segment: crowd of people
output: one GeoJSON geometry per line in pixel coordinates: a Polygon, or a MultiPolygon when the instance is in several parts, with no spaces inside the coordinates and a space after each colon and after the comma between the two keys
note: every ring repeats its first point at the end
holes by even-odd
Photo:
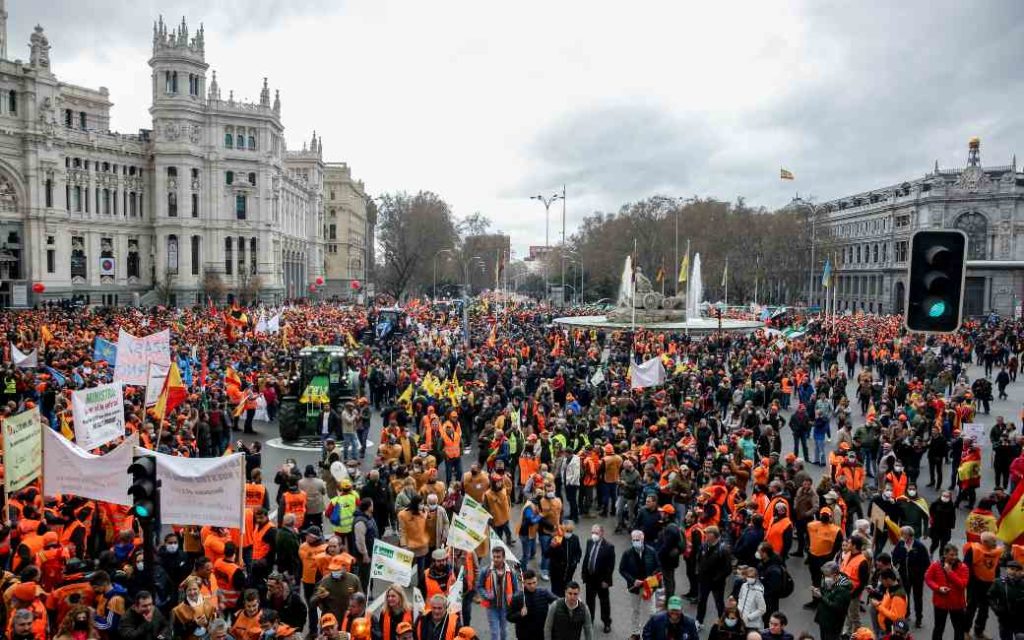
{"type": "Polygon", "coordinates": [[[1020,505],[1015,490],[1024,476],[1023,438],[1011,414],[981,432],[974,416],[992,410],[994,381],[1001,401],[1018,374],[1024,325],[1016,321],[967,322],[956,335],[924,337],[905,334],[896,316],[859,315],[806,322],[804,334],[788,339],[771,330],[703,338],[647,332],[563,329],[543,306],[474,301],[466,335],[461,316],[442,305],[410,302],[403,323],[386,342],[356,344],[376,310],[330,304],[302,305],[282,309],[279,332],[255,331],[256,318],[279,309],[40,309],[0,314],[7,338],[0,419],[36,405],[49,428],[69,434],[71,390],[111,381],[113,364],[101,358],[95,342],[171,329],[171,349],[190,395],[164,417],[147,410],[144,388],[125,386],[126,435],[137,434],[142,446],[181,456],[215,457],[234,450],[246,453],[246,527],[242,530],[163,524],[154,567],[146,567],[139,529],[126,508],[76,497],[41,495],[37,484],[5,498],[11,520],[0,532],[4,630],[11,640],[147,638],[260,640],[292,637],[389,640],[470,640],[485,626],[491,639],[591,640],[597,634],[657,640],[794,640],[787,613],[810,608],[817,628],[801,629],[800,637],[908,640],[930,615],[933,640],[951,627],[955,640],[986,638],[990,611],[1004,640],[1024,630],[1014,611],[1024,600],[1024,548],[999,520],[1020,505]],[[359,375],[359,394],[327,410],[320,462],[263,468],[260,440],[236,435],[270,429],[295,372],[300,347],[321,344],[349,345],[348,366],[359,375]],[[413,553],[414,576],[409,586],[371,581],[375,540],[386,540],[413,553]],[[449,545],[449,530],[468,499],[487,510],[492,540],[470,550],[449,545]],[[631,389],[630,368],[659,357],[668,374],[663,385],[631,389]],[[18,367],[11,349],[39,352],[39,367],[18,367]],[[995,484],[982,490],[983,465],[995,469],[995,484]],[[812,586],[806,598],[794,586],[805,571],[812,586]],[[377,419],[382,424],[377,447],[366,445],[377,419]],[[612,621],[613,599],[630,619],[612,621]],[[617,534],[629,535],[628,547],[612,541],[617,534]]]}

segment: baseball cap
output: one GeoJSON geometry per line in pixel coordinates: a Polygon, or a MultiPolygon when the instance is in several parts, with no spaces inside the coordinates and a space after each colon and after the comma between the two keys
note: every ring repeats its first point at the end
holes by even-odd
{"type": "Polygon", "coordinates": [[[672,515],[676,513],[676,510],[672,504],[665,504],[659,508],[660,511],[667,514],[672,515]]]}
{"type": "Polygon", "coordinates": [[[683,605],[682,598],[678,596],[673,596],[668,599],[667,606],[667,611],[682,611],[683,605]]]}
{"type": "Polygon", "coordinates": [[[412,633],[412,625],[407,622],[402,622],[397,625],[396,631],[399,635],[407,633],[412,633]]]}
{"type": "Polygon", "coordinates": [[[338,623],[337,619],[335,615],[331,613],[326,613],[321,616],[320,622],[321,627],[336,626],[338,623]]]}

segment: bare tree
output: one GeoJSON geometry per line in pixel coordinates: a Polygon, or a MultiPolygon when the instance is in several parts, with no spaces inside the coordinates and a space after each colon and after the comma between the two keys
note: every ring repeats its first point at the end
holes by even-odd
{"type": "Polygon", "coordinates": [[[203,275],[202,286],[203,290],[206,296],[215,303],[219,304],[221,300],[226,292],[226,287],[219,273],[208,271],[203,275]]]}
{"type": "Polygon", "coordinates": [[[455,223],[448,204],[436,194],[429,192],[421,192],[413,196],[403,192],[385,195],[381,198],[378,213],[378,239],[381,250],[381,268],[379,273],[382,283],[383,290],[398,298],[413,288],[430,285],[432,278],[432,262],[439,250],[455,246],[457,238],[455,223]]]}

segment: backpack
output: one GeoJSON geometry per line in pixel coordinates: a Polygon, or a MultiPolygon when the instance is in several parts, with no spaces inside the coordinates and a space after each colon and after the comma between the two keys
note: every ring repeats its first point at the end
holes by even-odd
{"type": "Polygon", "coordinates": [[[340,525],[340,520],[341,512],[340,505],[332,501],[329,502],[326,510],[326,514],[331,524],[336,526],[340,525]]]}
{"type": "Polygon", "coordinates": [[[785,566],[781,566],[782,574],[782,580],[779,591],[778,598],[783,599],[789,597],[795,591],[795,582],[785,566]]]}

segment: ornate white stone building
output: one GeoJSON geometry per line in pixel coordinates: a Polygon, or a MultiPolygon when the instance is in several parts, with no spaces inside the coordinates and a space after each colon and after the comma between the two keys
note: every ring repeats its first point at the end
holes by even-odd
{"type": "Polygon", "coordinates": [[[178,305],[205,301],[206,287],[274,300],[305,295],[311,282],[326,275],[323,144],[315,134],[300,152],[286,149],[280,97],[264,81],[258,104],[235,100],[230,90],[225,97],[205,58],[203,28],[191,34],[185,21],[171,31],[161,18],[154,24],[152,46],[152,128],[131,136],[109,131],[111,100],[107,88],[91,89],[59,81],[51,65],[50,44],[41,26],[30,36],[30,61],[7,60],[6,13],[0,0],[0,306],[31,304],[40,299],[77,297],[88,303],[123,304],[158,301],[165,296],[178,305]],[[41,296],[32,292],[42,284],[41,296]]]}
{"type": "Polygon", "coordinates": [[[368,253],[373,244],[375,223],[373,206],[368,207],[368,198],[362,181],[354,180],[349,166],[345,163],[328,163],[325,168],[324,191],[326,216],[324,233],[326,256],[326,294],[348,298],[355,297],[351,284],[354,279],[365,285],[368,279],[367,265],[372,265],[372,256],[368,253]]]}
{"type": "MultiPolygon", "coordinates": [[[[968,236],[968,255],[963,312],[965,317],[982,315],[994,310],[1004,315],[1013,312],[1024,297],[1024,175],[1016,167],[1016,157],[1005,166],[982,166],[979,139],[970,140],[966,166],[941,170],[938,163],[923,177],[825,202],[816,208],[818,217],[816,274],[820,274],[827,255],[832,259],[836,306],[839,311],[903,312],[910,239],[915,230],[942,228],[961,228],[968,236]]],[[[820,275],[814,279],[814,304],[823,303],[820,275]]]]}

